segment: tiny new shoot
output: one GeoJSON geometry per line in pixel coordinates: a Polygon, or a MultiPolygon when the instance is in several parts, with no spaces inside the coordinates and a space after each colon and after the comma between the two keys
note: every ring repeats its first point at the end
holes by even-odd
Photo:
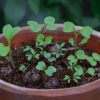
{"type": "Polygon", "coordinates": [[[52,75],[56,72],[56,68],[53,66],[49,66],[47,67],[45,63],[46,62],[41,61],[40,60],[36,66],[36,70],[37,69],[41,71],[47,75],[48,76],[54,76],[52,75]]]}

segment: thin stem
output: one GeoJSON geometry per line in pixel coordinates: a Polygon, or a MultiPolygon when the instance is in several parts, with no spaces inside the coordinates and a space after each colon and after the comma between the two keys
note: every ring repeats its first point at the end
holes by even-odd
{"type": "Polygon", "coordinates": [[[15,67],[14,62],[12,56],[12,54],[11,45],[9,41],[9,46],[10,44],[9,49],[9,55],[12,66],[13,70],[15,67]]]}

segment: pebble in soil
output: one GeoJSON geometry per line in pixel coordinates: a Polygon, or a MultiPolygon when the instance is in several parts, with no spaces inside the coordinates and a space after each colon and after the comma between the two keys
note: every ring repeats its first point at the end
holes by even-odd
{"type": "Polygon", "coordinates": [[[35,70],[28,71],[23,78],[24,83],[29,84],[33,84],[34,85],[38,84],[41,80],[41,76],[38,70],[35,69],[35,70]]]}
{"type": "Polygon", "coordinates": [[[58,88],[60,84],[59,82],[56,78],[52,78],[50,79],[46,82],[44,83],[44,87],[47,89],[51,89],[58,88]]]}

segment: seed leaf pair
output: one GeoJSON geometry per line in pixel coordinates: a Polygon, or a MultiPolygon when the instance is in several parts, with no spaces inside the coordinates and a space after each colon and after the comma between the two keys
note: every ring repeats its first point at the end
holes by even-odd
{"type": "Polygon", "coordinates": [[[5,37],[8,41],[9,43],[12,39],[16,34],[17,33],[21,30],[20,27],[15,27],[13,28],[9,23],[7,26],[6,24],[3,28],[3,33],[5,37]]]}
{"type": "Polygon", "coordinates": [[[52,36],[48,36],[45,38],[43,34],[39,34],[36,39],[36,43],[37,42],[44,44],[48,44],[52,43],[53,36],[52,38],[52,36]]]}
{"type": "Polygon", "coordinates": [[[54,17],[49,16],[45,18],[44,21],[45,27],[49,30],[56,30],[55,19],[54,17]]]}
{"type": "Polygon", "coordinates": [[[56,72],[56,68],[52,66],[46,67],[46,64],[42,61],[38,62],[38,64],[36,66],[37,69],[45,72],[46,75],[51,76],[56,72]]]}

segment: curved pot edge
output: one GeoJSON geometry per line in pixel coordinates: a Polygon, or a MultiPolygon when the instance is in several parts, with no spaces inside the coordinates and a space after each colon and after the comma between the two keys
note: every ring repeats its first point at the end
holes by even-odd
{"type": "MultiPolygon", "coordinates": [[[[0,87],[3,91],[4,90],[15,93],[19,94],[21,92],[23,94],[33,95],[38,96],[51,96],[49,97],[56,96],[62,96],[71,95],[80,94],[90,91],[94,90],[98,88],[100,88],[100,79],[99,79],[95,81],[87,84],[75,87],[69,88],[55,89],[36,89],[26,88],[14,85],[6,82],[2,80],[0,80],[0,87]]],[[[94,35],[97,37],[100,37],[100,33],[96,31],[94,31],[93,34],[94,35]]],[[[62,26],[63,28],[63,24],[57,24],[57,26],[61,28],[62,26]]],[[[83,27],[77,26],[76,25],[76,29],[79,30],[83,27]]],[[[22,30],[24,30],[28,29],[28,27],[22,27],[22,30]]],[[[0,35],[0,38],[4,37],[2,36],[4,35],[0,35]]]]}

